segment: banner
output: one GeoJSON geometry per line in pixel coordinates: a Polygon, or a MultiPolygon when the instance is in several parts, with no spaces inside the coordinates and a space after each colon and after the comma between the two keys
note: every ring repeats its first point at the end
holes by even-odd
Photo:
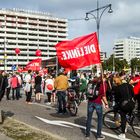
{"type": "Polygon", "coordinates": [[[27,67],[24,67],[23,71],[28,71],[29,70],[36,71],[40,71],[41,69],[41,63],[42,59],[40,58],[36,58],[38,59],[35,59],[30,62],[25,66],[27,67]]]}
{"type": "Polygon", "coordinates": [[[97,37],[96,33],[93,33],[91,34],[76,38],[70,41],[63,41],[55,45],[59,64],[64,68],[72,70],[74,70],[87,66],[94,64],[96,64],[100,63],[100,55],[98,43],[97,37]]]}

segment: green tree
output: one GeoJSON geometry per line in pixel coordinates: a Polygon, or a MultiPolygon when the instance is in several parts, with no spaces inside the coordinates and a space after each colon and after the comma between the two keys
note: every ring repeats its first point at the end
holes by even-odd
{"type": "Polygon", "coordinates": [[[140,71],[140,59],[136,58],[132,58],[134,59],[131,59],[130,64],[130,66],[133,74],[136,70],[140,71]]]}
{"type": "MultiPolygon", "coordinates": [[[[128,61],[127,63],[126,59],[122,60],[117,59],[119,58],[114,58],[115,71],[121,71],[125,68],[129,68],[128,61]]],[[[112,71],[113,69],[113,55],[111,55],[108,59],[103,62],[103,69],[106,70],[112,71]]]]}

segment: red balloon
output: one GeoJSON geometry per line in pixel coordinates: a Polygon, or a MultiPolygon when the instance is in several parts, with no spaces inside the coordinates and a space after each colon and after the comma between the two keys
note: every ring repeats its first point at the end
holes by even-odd
{"type": "Polygon", "coordinates": [[[48,90],[53,90],[53,86],[50,84],[48,84],[47,87],[48,90]]]}
{"type": "Polygon", "coordinates": [[[37,49],[39,50],[36,50],[36,56],[41,56],[41,50],[37,49]]]}
{"type": "Polygon", "coordinates": [[[20,49],[18,48],[16,48],[15,51],[16,54],[19,54],[20,53],[20,49]]]}

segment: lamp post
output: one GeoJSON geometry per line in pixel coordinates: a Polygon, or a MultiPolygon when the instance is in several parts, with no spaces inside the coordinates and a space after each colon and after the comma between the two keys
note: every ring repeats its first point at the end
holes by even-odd
{"type": "Polygon", "coordinates": [[[8,43],[8,42],[5,38],[4,40],[4,71],[7,71],[7,51],[6,46],[8,43]]]}
{"type": "Polygon", "coordinates": [[[113,47],[113,71],[115,71],[115,47],[113,47]]]}
{"type": "Polygon", "coordinates": [[[97,8],[93,10],[86,12],[86,15],[85,20],[89,20],[89,15],[93,16],[96,22],[97,29],[97,33],[98,41],[99,43],[99,36],[100,24],[101,18],[104,12],[108,9],[109,9],[108,12],[108,13],[112,13],[113,11],[111,7],[113,6],[110,4],[100,7],[99,6],[99,1],[97,0],[97,8]],[[95,12],[97,12],[95,16],[93,13],[95,12]]]}
{"type": "Polygon", "coordinates": [[[18,56],[20,53],[20,49],[18,48],[16,48],[15,51],[17,59],[17,60],[16,64],[17,62],[16,67],[18,71],[18,56]]]}

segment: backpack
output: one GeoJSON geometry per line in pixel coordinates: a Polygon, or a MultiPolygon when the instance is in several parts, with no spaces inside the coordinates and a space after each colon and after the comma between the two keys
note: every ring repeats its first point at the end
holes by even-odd
{"type": "Polygon", "coordinates": [[[89,83],[87,89],[87,99],[90,100],[94,100],[98,98],[99,94],[99,92],[100,84],[98,83],[95,84],[94,82],[94,84],[92,83],[93,84],[89,83]]]}
{"type": "Polygon", "coordinates": [[[71,84],[75,87],[79,87],[80,85],[80,78],[78,77],[74,77],[71,79],[76,80],[71,84]]]}

